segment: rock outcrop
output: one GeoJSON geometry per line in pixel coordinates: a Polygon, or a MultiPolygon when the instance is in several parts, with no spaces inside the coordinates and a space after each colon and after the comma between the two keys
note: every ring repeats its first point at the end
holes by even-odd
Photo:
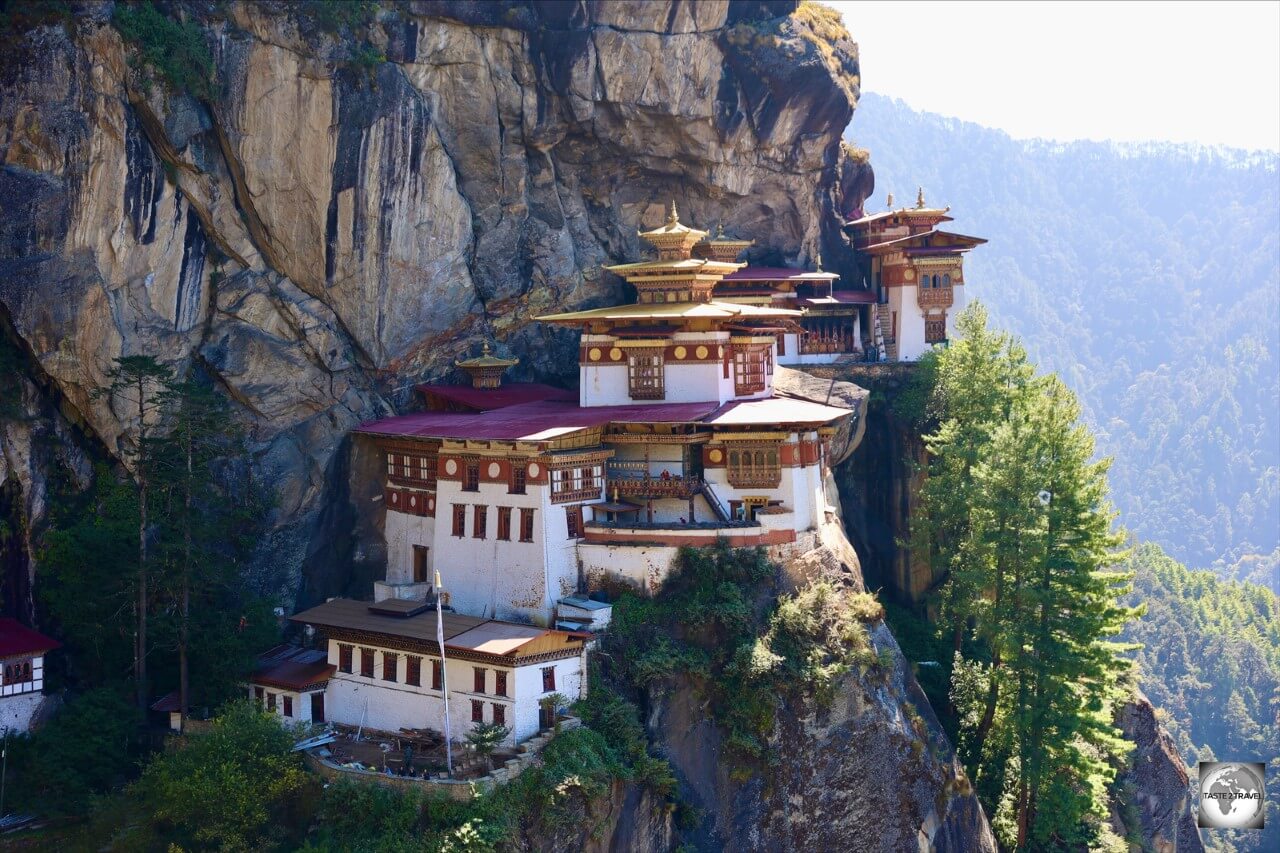
{"type": "Polygon", "coordinates": [[[1135,744],[1129,767],[1117,780],[1116,786],[1121,795],[1112,819],[1113,827],[1118,835],[1127,839],[1135,835],[1141,839],[1142,850],[1157,853],[1201,853],[1205,849],[1197,827],[1187,773],[1172,737],[1159,722],[1155,708],[1140,691],[1117,711],[1116,723],[1126,738],[1135,744]]]}
{"type": "MultiPolygon", "coordinates": [[[[699,810],[700,825],[681,834],[682,841],[702,850],[790,850],[943,851],[993,853],[998,849],[986,817],[933,711],[886,624],[878,620],[869,627],[870,641],[880,665],[867,669],[855,668],[837,681],[829,705],[791,696],[775,701],[775,723],[767,745],[768,762],[748,762],[725,747],[722,734],[708,714],[704,692],[696,681],[682,676],[650,701],[649,731],[682,780],[682,796],[699,810]]],[[[863,590],[858,558],[838,525],[828,525],[819,546],[782,566],[781,592],[822,579],[851,592],[863,590]]]]}
{"type": "Polygon", "coordinates": [[[338,591],[355,546],[348,532],[366,511],[348,500],[345,434],[358,422],[408,405],[413,381],[444,376],[452,359],[484,336],[521,355],[524,376],[566,381],[576,350],[570,335],[530,322],[540,313],[617,301],[624,286],[600,265],[641,256],[636,226],[656,223],[673,197],[687,220],[753,239],[761,261],[805,263],[821,252],[828,268],[839,268],[844,248],[836,212],[857,209],[870,185],[870,168],[850,161],[838,141],[854,110],[860,82],[856,48],[838,23],[809,7],[765,0],[498,4],[419,1],[382,7],[367,20],[322,21],[291,3],[164,3],[167,13],[196,27],[213,63],[209,92],[174,91],[111,26],[112,3],[76,2],[70,17],[13,35],[0,63],[0,296],[10,332],[31,355],[69,415],[113,455],[136,424],[95,392],[116,356],[147,353],[178,370],[208,374],[238,405],[256,440],[257,467],[276,488],[275,533],[262,552],[283,569],[279,594],[307,601],[338,591]]]}

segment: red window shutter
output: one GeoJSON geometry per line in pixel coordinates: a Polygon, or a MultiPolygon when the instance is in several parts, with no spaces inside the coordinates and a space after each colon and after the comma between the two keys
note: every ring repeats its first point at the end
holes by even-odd
{"type": "Polygon", "coordinates": [[[550,692],[555,690],[555,666],[542,668],[543,692],[550,692]]]}
{"type": "Polygon", "coordinates": [[[473,667],[474,677],[474,682],[473,687],[475,692],[483,694],[486,690],[486,672],[485,668],[473,667]]]}
{"type": "Polygon", "coordinates": [[[369,678],[374,677],[375,662],[374,651],[370,649],[361,649],[361,676],[369,678]]]}
{"type": "Polygon", "coordinates": [[[442,664],[440,660],[432,660],[432,689],[437,690],[441,690],[443,681],[442,664]]]}
{"type": "Polygon", "coordinates": [[[283,703],[283,712],[285,717],[293,717],[293,700],[291,696],[286,695],[282,697],[283,703]]]}
{"type": "Polygon", "coordinates": [[[387,681],[393,682],[397,681],[398,659],[398,654],[385,652],[383,654],[383,679],[387,681]]]}
{"type": "Polygon", "coordinates": [[[340,659],[339,668],[341,672],[347,673],[351,673],[353,668],[353,647],[350,645],[339,645],[339,655],[340,659]]]}
{"type": "Polygon", "coordinates": [[[479,700],[472,700],[472,722],[483,722],[483,711],[484,703],[479,700]]]}
{"type": "Polygon", "coordinates": [[[492,706],[492,722],[496,725],[505,726],[505,706],[495,703],[492,706]]]}
{"type": "Polygon", "coordinates": [[[507,696],[507,681],[508,673],[501,671],[495,673],[496,677],[495,694],[501,696],[507,696]]]}
{"type": "Polygon", "coordinates": [[[413,686],[421,686],[421,658],[417,656],[407,656],[406,663],[406,684],[413,686]]]}

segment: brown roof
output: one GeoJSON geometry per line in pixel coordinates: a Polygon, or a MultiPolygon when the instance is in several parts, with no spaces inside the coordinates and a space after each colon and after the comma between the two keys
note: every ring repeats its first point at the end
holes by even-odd
{"type": "MultiPolygon", "coordinates": [[[[535,626],[462,615],[454,612],[443,612],[443,625],[446,653],[465,653],[516,658],[580,647],[582,640],[569,632],[547,629],[535,626]]],[[[392,615],[371,611],[371,603],[346,599],[334,599],[293,616],[290,620],[319,627],[377,634],[392,640],[400,638],[435,647],[437,634],[436,613],[431,610],[410,615],[392,615]]]]}
{"type": "Polygon", "coordinates": [[[301,690],[322,684],[329,679],[336,667],[327,663],[327,652],[319,649],[308,649],[282,644],[272,648],[259,657],[258,666],[250,677],[251,683],[294,690],[301,690]]]}

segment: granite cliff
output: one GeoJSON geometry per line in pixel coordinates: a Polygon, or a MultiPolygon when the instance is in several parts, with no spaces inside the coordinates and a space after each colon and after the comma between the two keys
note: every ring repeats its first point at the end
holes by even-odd
{"type": "MultiPolygon", "coordinates": [[[[523,376],[566,380],[575,346],[568,336],[529,322],[538,313],[618,300],[622,285],[602,272],[602,263],[641,255],[635,226],[655,222],[673,197],[687,218],[755,240],[763,260],[805,263],[821,251],[831,267],[843,257],[834,212],[858,209],[871,183],[869,168],[847,158],[839,142],[860,91],[856,46],[832,20],[788,2],[368,3],[335,20],[317,3],[163,3],[208,52],[209,78],[179,89],[112,25],[113,3],[71,3],[72,14],[8,34],[0,68],[0,310],[6,334],[25,356],[46,400],[111,456],[137,424],[94,393],[117,355],[150,354],[181,372],[191,366],[210,377],[236,402],[256,441],[256,467],[276,490],[275,534],[262,550],[279,567],[278,594],[305,603],[343,590],[345,567],[362,559],[348,530],[365,520],[348,498],[345,436],[355,424],[409,403],[412,383],[447,374],[452,359],[488,336],[504,352],[519,352],[523,376]]],[[[42,464],[16,449],[5,470],[29,470],[13,497],[28,527],[41,524],[42,464]]]]}

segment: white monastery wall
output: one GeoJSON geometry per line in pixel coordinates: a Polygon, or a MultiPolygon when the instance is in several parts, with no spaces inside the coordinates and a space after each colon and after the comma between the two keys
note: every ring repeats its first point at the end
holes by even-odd
{"type": "Polygon", "coordinates": [[[23,732],[29,731],[33,720],[37,717],[45,697],[39,692],[30,692],[26,693],[7,695],[0,699],[0,729],[7,728],[12,731],[23,732]]]}
{"type": "Polygon", "coordinates": [[[434,542],[437,519],[400,512],[387,507],[385,523],[385,535],[387,550],[386,582],[391,583],[409,583],[413,581],[413,544],[429,547],[427,571],[429,580],[435,568],[436,550],[434,542]]]}

